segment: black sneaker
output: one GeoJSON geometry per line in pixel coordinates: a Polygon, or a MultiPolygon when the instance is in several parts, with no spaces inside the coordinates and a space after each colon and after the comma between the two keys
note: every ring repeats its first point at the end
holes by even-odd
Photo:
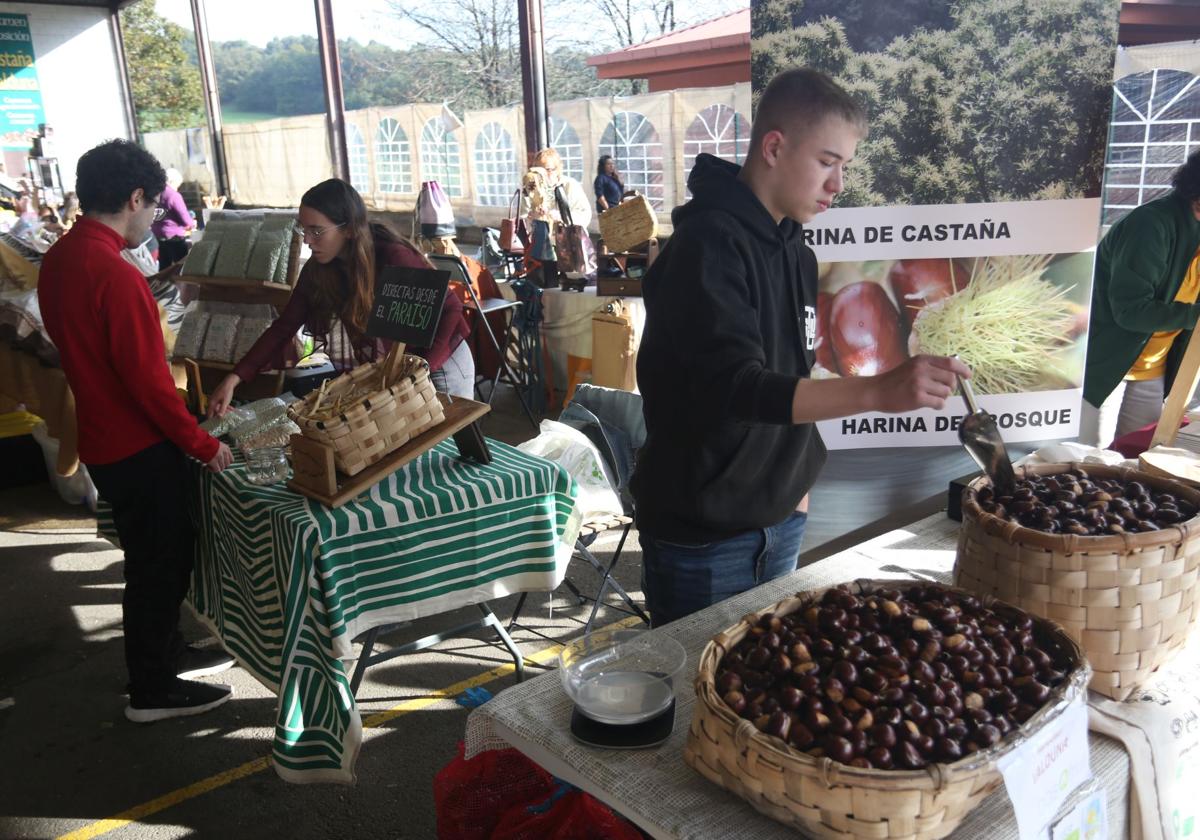
{"type": "Polygon", "coordinates": [[[126,717],[133,722],[148,723],[169,718],[201,714],[224,704],[232,695],[232,687],[227,685],[202,683],[177,679],[174,684],[166,690],[131,696],[130,702],[125,711],[126,717]]]}
{"type": "Polygon", "coordinates": [[[216,674],[229,669],[235,664],[235,659],[219,647],[207,647],[203,648],[187,645],[176,661],[177,677],[182,680],[189,680],[198,677],[216,674]]]}

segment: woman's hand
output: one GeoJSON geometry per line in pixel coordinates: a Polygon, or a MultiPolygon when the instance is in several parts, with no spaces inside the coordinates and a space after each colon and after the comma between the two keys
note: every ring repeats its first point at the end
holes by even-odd
{"type": "Polygon", "coordinates": [[[228,412],[233,393],[237,385],[241,383],[241,377],[236,374],[232,373],[223,379],[217,387],[209,396],[207,414],[208,418],[223,416],[228,412]]]}

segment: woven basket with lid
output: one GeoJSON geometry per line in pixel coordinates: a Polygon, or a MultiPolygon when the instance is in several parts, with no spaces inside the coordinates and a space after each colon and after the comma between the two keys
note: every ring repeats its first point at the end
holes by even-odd
{"type": "Polygon", "coordinates": [[[635,193],[624,199],[619,204],[604,211],[598,217],[598,226],[605,245],[611,252],[618,253],[625,252],[657,236],[657,217],[653,208],[645,196],[635,193]]]}
{"type": "MultiPolygon", "coordinates": [[[[1152,532],[1099,536],[1080,536],[1045,533],[1008,522],[982,510],[976,492],[988,482],[982,478],[972,482],[963,494],[963,517],[954,572],[954,584],[978,594],[992,595],[1057,623],[1081,645],[1093,669],[1091,689],[1121,701],[1183,645],[1198,616],[1197,584],[1200,565],[1200,517],[1152,532]]],[[[1091,477],[1140,482],[1200,505],[1200,492],[1178,482],[1139,471],[1089,464],[1051,464],[1019,468],[1017,477],[1058,475],[1082,466],[1091,477]]]]}
{"type": "MultiPolygon", "coordinates": [[[[787,615],[819,601],[826,589],[799,594],[745,617],[740,623],[715,637],[702,652],[695,684],[696,704],[684,751],[684,761],[708,779],[747,800],[756,810],[813,836],[835,840],[893,839],[932,840],[950,835],[968,813],[1003,784],[996,762],[1052,719],[1085,691],[1090,672],[1079,646],[1053,623],[1035,618],[1034,631],[1043,648],[1073,664],[1068,679],[1052,691],[1051,700],[1013,734],[989,750],[971,754],[952,764],[934,764],[916,771],[862,769],[811,756],[759,731],[751,722],[738,716],[720,699],[714,682],[719,663],[766,614],[787,615]]],[[[850,587],[856,594],[884,588],[905,589],[925,582],[892,580],[881,581],[861,580],[850,587]]],[[[1002,617],[1020,615],[1017,609],[985,597],[983,602],[1002,617]]]]}
{"type": "Polygon", "coordinates": [[[312,392],[289,408],[289,415],[306,436],[333,448],[336,468],[347,476],[353,476],[397,449],[421,433],[444,420],[444,412],[431,381],[427,361],[417,356],[405,355],[397,374],[388,382],[384,381],[384,361],[361,365],[332,381],[321,391],[312,392]]]}

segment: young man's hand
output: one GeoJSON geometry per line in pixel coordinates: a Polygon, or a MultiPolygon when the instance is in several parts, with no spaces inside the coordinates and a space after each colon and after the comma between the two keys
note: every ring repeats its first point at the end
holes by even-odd
{"type": "Polygon", "coordinates": [[[972,372],[960,359],[949,357],[925,355],[919,355],[906,360],[903,364],[880,376],[878,383],[878,401],[877,410],[890,413],[904,412],[922,408],[942,409],[948,397],[953,394],[957,386],[956,375],[969,378],[972,372]]]}
{"type": "Polygon", "coordinates": [[[228,445],[224,443],[220,443],[216,455],[205,465],[209,470],[215,473],[219,473],[227,467],[233,462],[233,455],[228,445]]]}

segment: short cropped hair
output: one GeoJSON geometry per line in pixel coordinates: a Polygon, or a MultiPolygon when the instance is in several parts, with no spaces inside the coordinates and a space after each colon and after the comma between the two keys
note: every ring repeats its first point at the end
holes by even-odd
{"type": "Polygon", "coordinates": [[[1200,149],[1190,155],[1185,162],[1174,174],[1172,180],[1172,188],[1189,202],[1200,200],[1200,149]]]}
{"type": "Polygon", "coordinates": [[[786,131],[801,126],[815,126],[829,116],[839,117],[858,129],[864,137],[868,129],[866,113],[862,106],[828,76],[817,70],[805,67],[790,69],[779,73],[772,79],[763,93],[754,116],[750,148],[758,149],[766,133],[775,130],[786,131]]]}
{"type": "Polygon", "coordinates": [[[92,148],[78,160],[76,175],[76,190],[83,213],[109,214],[118,212],[136,189],[142,188],[147,200],[158,198],[167,183],[165,171],[155,157],[134,143],[126,140],[116,139],[92,148]]]}

